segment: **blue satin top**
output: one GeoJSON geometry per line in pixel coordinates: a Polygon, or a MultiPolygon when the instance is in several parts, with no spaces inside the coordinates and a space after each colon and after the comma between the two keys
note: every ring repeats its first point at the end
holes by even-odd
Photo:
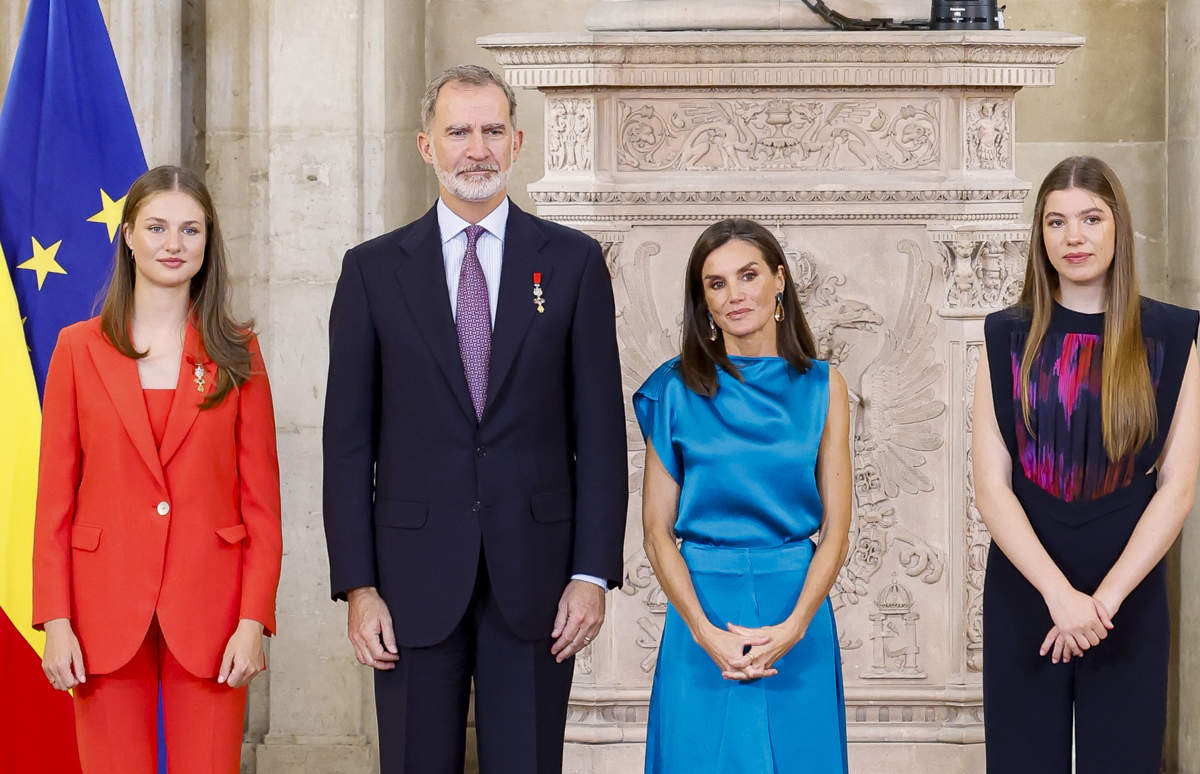
{"type": "Polygon", "coordinates": [[[816,459],[828,409],[829,365],[815,359],[807,372],[800,374],[783,357],[730,357],[745,382],[717,367],[718,389],[713,399],[698,395],[685,386],[678,371],[679,357],[662,364],[635,393],[632,403],[643,434],[681,490],[675,532],[683,540],[704,544],[749,548],[772,547],[807,539],[819,529],[823,512],[816,484],[816,459]]]}

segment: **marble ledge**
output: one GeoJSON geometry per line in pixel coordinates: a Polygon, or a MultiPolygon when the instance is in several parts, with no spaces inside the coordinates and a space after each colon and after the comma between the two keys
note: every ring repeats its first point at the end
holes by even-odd
{"type": "Polygon", "coordinates": [[[325,746],[362,747],[367,744],[367,737],[360,735],[312,735],[268,733],[264,738],[262,745],[267,746],[325,746]]]}
{"type": "Polygon", "coordinates": [[[640,47],[649,45],[674,47],[717,46],[731,50],[751,45],[822,48],[867,45],[899,50],[916,46],[934,49],[949,47],[974,47],[995,48],[1015,46],[1046,49],[1048,53],[1059,48],[1076,48],[1084,44],[1085,38],[1074,33],[1040,30],[997,30],[993,31],[947,30],[887,31],[796,30],[760,30],[643,31],[613,31],[573,33],[541,32],[495,33],[479,37],[476,42],[485,47],[538,46],[550,48],[585,47],[640,47]]]}
{"type": "Polygon", "coordinates": [[[503,33],[478,37],[477,44],[493,53],[512,85],[534,89],[578,90],[599,87],[659,88],[718,87],[836,87],[974,88],[1007,89],[1054,85],[1056,69],[1085,39],[1078,35],[1055,32],[1000,31],[988,32],[936,31],[904,32],[766,31],[595,33],[503,33]]]}

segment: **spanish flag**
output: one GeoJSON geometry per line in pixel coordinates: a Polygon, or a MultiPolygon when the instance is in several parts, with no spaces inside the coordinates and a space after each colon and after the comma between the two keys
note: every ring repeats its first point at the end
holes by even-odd
{"type": "Polygon", "coordinates": [[[31,0],[0,116],[0,253],[6,270],[0,274],[0,492],[0,686],[0,771],[69,773],[79,771],[70,695],[52,690],[39,666],[45,637],[32,629],[31,565],[41,417],[40,397],[50,357],[61,327],[91,316],[110,273],[126,189],[146,167],[136,127],[97,0],[31,0]]]}

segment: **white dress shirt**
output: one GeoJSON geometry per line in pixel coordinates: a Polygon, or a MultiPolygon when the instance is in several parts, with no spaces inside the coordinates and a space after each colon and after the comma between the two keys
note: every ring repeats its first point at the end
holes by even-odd
{"type": "MultiPolygon", "coordinates": [[[[476,247],[487,288],[491,321],[494,328],[497,307],[504,243],[510,201],[506,197],[496,208],[477,223],[486,230],[479,237],[476,247]]],[[[465,229],[472,224],[455,214],[439,197],[436,205],[449,298],[453,318],[457,320],[457,297],[462,265],[467,247],[467,237],[465,229]]]]}
{"type": "MultiPolygon", "coordinates": [[[[485,229],[478,239],[476,249],[487,287],[490,316],[493,328],[495,323],[502,264],[505,234],[509,210],[509,201],[506,196],[498,206],[477,223],[485,229]]],[[[439,196],[436,206],[442,249],[445,274],[452,316],[457,320],[457,298],[460,276],[467,245],[466,228],[472,224],[455,214],[439,196]]],[[[604,579],[584,574],[573,574],[571,580],[583,580],[607,589],[607,584],[604,579]]]]}

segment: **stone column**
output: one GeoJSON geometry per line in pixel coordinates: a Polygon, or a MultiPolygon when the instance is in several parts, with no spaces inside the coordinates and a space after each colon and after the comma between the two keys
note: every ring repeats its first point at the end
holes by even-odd
{"type": "MultiPolygon", "coordinates": [[[[1171,302],[1195,308],[1200,307],[1200,235],[1193,226],[1200,209],[1200,62],[1195,53],[1200,40],[1200,4],[1171,2],[1167,4],[1168,70],[1168,212],[1170,255],[1167,273],[1171,302]]],[[[1200,508],[1193,509],[1176,550],[1170,557],[1172,582],[1178,606],[1174,613],[1172,697],[1167,750],[1167,771],[1184,773],[1200,770],[1200,643],[1200,508]]]]}
{"type": "MultiPolygon", "coordinates": [[[[720,216],[752,217],[772,228],[784,246],[821,354],[841,370],[851,388],[855,503],[850,555],[832,592],[842,647],[852,771],[982,771],[981,586],[988,536],[978,515],[969,474],[970,392],[986,312],[1012,302],[1019,290],[1028,228],[1019,221],[1029,185],[1014,174],[1014,98],[1022,86],[1052,86],[1056,68],[1083,39],[1071,35],[1031,32],[727,32],[492,35],[479,41],[497,57],[512,84],[540,90],[545,96],[545,177],[528,189],[540,215],[589,231],[603,244],[613,279],[627,398],[655,366],[677,353],[684,263],[698,232],[720,216]]],[[[641,437],[628,405],[631,500],[623,593],[609,595],[609,625],[579,659],[567,728],[568,772],[626,772],[640,767],[650,683],[666,602],[640,546],[641,437]]]]}
{"type": "Polygon", "coordinates": [[[322,522],[320,437],[327,363],[328,309],[345,249],[408,220],[424,208],[423,167],[413,151],[419,98],[424,82],[423,3],[419,0],[207,0],[207,175],[221,213],[234,268],[237,311],[255,317],[273,386],[282,488],[285,556],[277,606],[280,637],[271,643],[269,678],[252,695],[244,770],[266,774],[298,772],[364,774],[375,769],[375,730],[370,671],[357,665],[346,637],[346,607],[329,601],[328,571],[322,522]]]}
{"type": "Polygon", "coordinates": [[[27,11],[29,0],[10,0],[0,8],[0,105],[2,105],[13,63],[18,46],[25,16],[27,11]]]}
{"type": "MultiPolygon", "coordinates": [[[[137,0],[98,0],[105,19],[148,164],[179,163],[182,132],[182,107],[179,75],[183,69],[182,52],[182,0],[148,3],[137,0]]],[[[7,0],[0,12],[0,104],[3,100],[12,63],[17,50],[29,0],[7,0]]]]}
{"type": "Polygon", "coordinates": [[[180,163],[182,138],[181,74],[183,70],[182,53],[182,0],[147,3],[140,0],[101,0],[100,4],[108,24],[110,36],[137,126],[148,166],[180,163]]]}

